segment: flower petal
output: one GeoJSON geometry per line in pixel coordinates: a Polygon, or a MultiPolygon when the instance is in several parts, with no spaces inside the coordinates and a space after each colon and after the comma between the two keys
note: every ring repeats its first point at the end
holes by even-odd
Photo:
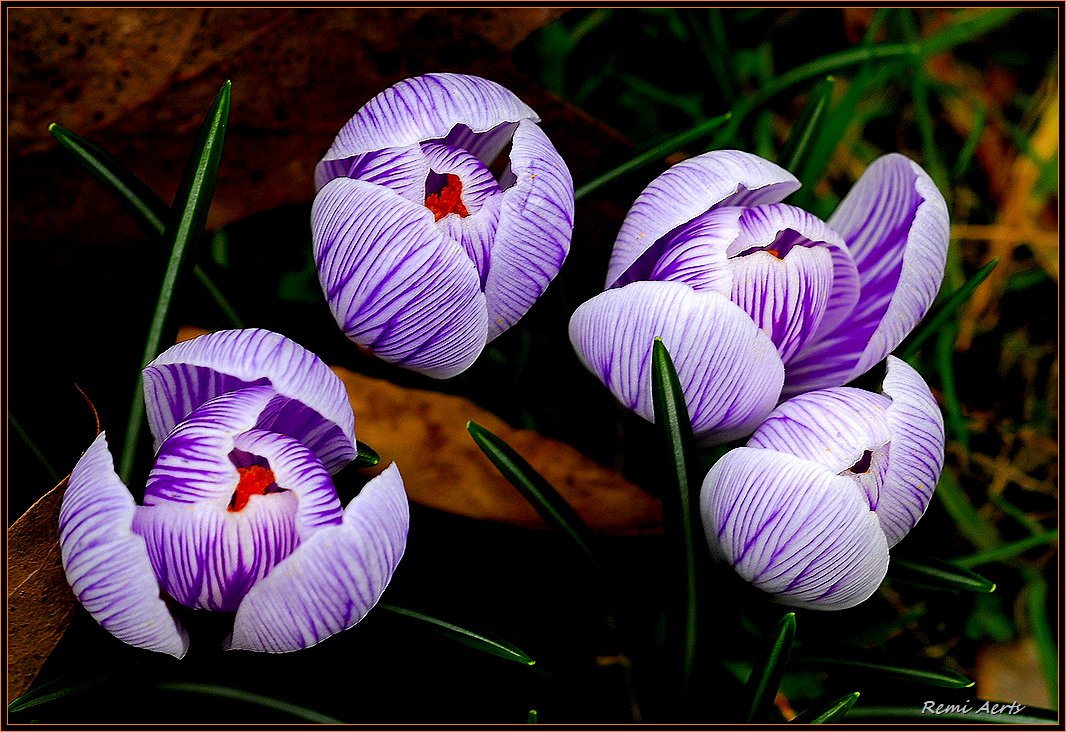
{"type": "Polygon", "coordinates": [[[845,237],[861,279],[861,297],[854,311],[833,331],[807,347],[789,367],[789,393],[845,383],[869,370],[891,352],[928,312],[943,279],[949,235],[948,211],[943,197],[926,173],[914,162],[899,154],[890,154],[878,159],[869,167],[828,222],[845,237]]]}
{"type": "Polygon", "coordinates": [[[409,524],[408,502],[398,470],[392,465],[366,485],[345,510],[343,524],[321,529],[253,588],[238,609],[229,648],[273,652],[286,652],[309,647],[357,623],[376,603],[391,577],[404,551],[409,524]]]}
{"type": "Polygon", "coordinates": [[[175,426],[206,401],[220,394],[255,384],[270,384],[279,396],[290,399],[289,404],[280,399],[269,429],[289,435],[306,445],[316,453],[332,474],[352,460],[356,455],[354,417],[343,382],[317,356],[283,335],[260,329],[218,331],[173,346],[153,360],[143,371],[143,385],[149,422],[157,447],[175,426]]]}
{"type": "Polygon", "coordinates": [[[432,213],[423,206],[412,205],[389,190],[360,181],[336,179],[323,188],[316,197],[312,212],[313,246],[319,278],[331,311],[346,336],[383,359],[440,379],[450,377],[470,367],[485,346],[487,332],[487,312],[478,274],[462,246],[435,227],[432,213]]]}
{"type": "Polygon", "coordinates": [[[801,186],[794,176],[778,166],[757,156],[734,150],[722,150],[709,152],[681,162],[667,170],[646,187],[629,210],[614,245],[605,286],[612,287],[632,264],[664,236],[715,206],[744,206],[779,202],[801,186]]]}
{"type": "Polygon", "coordinates": [[[695,434],[706,442],[724,442],[752,432],[774,406],[783,380],[783,366],[771,341],[736,305],[715,292],[696,292],[684,284],[672,282],[637,282],[599,294],[578,308],[570,321],[570,339],[581,361],[626,406],[651,422],[654,418],[650,363],[654,337],[661,337],[671,355],[683,389],[695,434]]]}
{"type": "Polygon", "coordinates": [[[128,644],[182,658],[188,650],[188,637],[181,625],[173,618],[160,597],[160,584],[153,572],[144,541],[131,530],[136,506],[132,497],[115,472],[105,435],[101,433],[78,462],[69,479],[60,510],[59,531],[62,560],[67,579],[79,601],[99,624],[117,638],[128,644]]]}
{"type": "Polygon", "coordinates": [[[770,449],[824,465],[830,472],[852,478],[864,489],[870,509],[878,508],[881,492],[894,451],[888,448],[892,435],[886,415],[891,401],[880,395],[849,387],[838,387],[805,393],[780,404],[759,427],[747,443],[748,447],[770,449]],[[865,470],[850,471],[852,467],[861,463],[867,451],[869,464],[865,470]]]}
{"type": "Polygon", "coordinates": [[[330,161],[345,160],[360,154],[411,145],[432,140],[444,140],[450,144],[466,147],[488,164],[492,158],[485,159],[494,147],[497,155],[508,135],[506,129],[501,132],[501,126],[523,120],[538,120],[536,114],[512,93],[494,82],[476,76],[457,74],[428,74],[404,80],[383,91],[364,105],[342,128],[316,170],[316,184],[320,189],[345,166],[332,165],[330,161]],[[471,133],[493,132],[491,143],[483,150],[474,151],[472,141],[462,142],[471,133]],[[454,131],[461,134],[451,135],[458,124],[467,129],[454,131]]]}
{"type": "Polygon", "coordinates": [[[723,456],[708,472],[701,491],[701,511],[712,554],[729,562],[746,580],[784,604],[815,609],[844,609],[861,603],[875,591],[887,572],[889,556],[884,534],[860,490],[850,480],[833,474],[821,465],[771,450],[739,447],[723,456]]]}
{"type": "Polygon", "coordinates": [[[488,308],[490,341],[516,323],[540,296],[558,273],[568,253],[574,224],[574,194],[572,178],[566,164],[540,128],[530,121],[521,121],[515,131],[510,156],[510,165],[501,177],[501,186],[505,189],[499,222],[489,258],[487,272],[483,277],[488,308]]]}
{"type": "Polygon", "coordinates": [[[883,388],[885,394],[892,400],[886,414],[892,435],[891,458],[877,513],[891,547],[909,532],[925,512],[943,468],[945,437],[943,418],[938,405],[922,377],[904,361],[889,355],[888,369],[883,388]]]}
{"type": "Polygon", "coordinates": [[[335,177],[345,177],[377,184],[392,190],[413,203],[420,204],[425,200],[425,182],[430,166],[419,144],[413,144],[404,147],[388,148],[363,154],[348,159],[332,161],[316,169],[316,191],[335,177]]]}

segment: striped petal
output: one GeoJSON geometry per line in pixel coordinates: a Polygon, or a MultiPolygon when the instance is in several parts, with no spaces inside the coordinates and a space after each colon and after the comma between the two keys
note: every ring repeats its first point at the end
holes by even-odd
{"type": "Polygon", "coordinates": [[[718,293],[696,292],[684,284],[672,282],[636,282],[598,295],[577,308],[570,322],[570,339],[582,363],[605,384],[620,402],[651,422],[654,418],[650,364],[654,338],[661,337],[672,357],[682,385],[694,432],[706,443],[724,442],[750,433],[774,407],[783,381],[783,365],[771,341],[742,310],[718,293]]]}
{"type": "Polygon", "coordinates": [[[788,454],[822,465],[832,472],[855,480],[863,489],[870,509],[879,509],[880,498],[895,449],[888,446],[893,436],[887,417],[890,400],[880,395],[848,387],[836,387],[802,394],[779,405],[759,427],[747,443],[748,447],[769,449],[788,454]]]}
{"type": "Polygon", "coordinates": [[[282,335],[261,329],[217,331],[173,346],[150,363],[143,371],[143,383],[148,419],[157,447],[176,425],[202,404],[215,396],[252,385],[269,384],[281,398],[268,417],[272,423],[258,426],[287,434],[311,448],[331,472],[335,472],[353,459],[356,455],[354,417],[343,382],[317,356],[282,335]]]}
{"type": "Polygon", "coordinates": [[[435,227],[432,213],[423,206],[414,205],[389,190],[360,181],[336,179],[323,188],[316,197],[312,211],[313,248],[320,281],[331,311],[346,336],[382,359],[437,378],[448,378],[470,367],[487,342],[487,311],[478,273],[462,246],[435,227]]]}
{"type": "Polygon", "coordinates": [[[341,130],[315,171],[316,184],[319,189],[347,167],[334,161],[346,161],[358,155],[393,148],[400,148],[432,140],[442,140],[451,145],[463,147],[479,157],[487,164],[498,154],[509,137],[511,125],[522,120],[538,120],[536,114],[512,93],[494,82],[476,76],[456,74],[429,74],[404,80],[383,91],[364,105],[341,130]],[[480,134],[489,138],[481,143],[480,134]]]}
{"type": "Polygon", "coordinates": [[[612,287],[643,254],[664,236],[716,206],[747,206],[779,202],[801,185],[790,173],[770,162],[751,154],[733,150],[722,150],[707,153],[681,162],[666,171],[645,188],[628,212],[614,245],[607,274],[606,287],[612,287]]]}
{"type": "Polygon", "coordinates": [[[420,205],[425,199],[425,182],[430,170],[429,162],[417,143],[403,147],[388,148],[362,154],[348,159],[331,161],[326,165],[320,165],[316,171],[316,191],[337,176],[361,180],[388,188],[410,201],[420,205]]]}
{"type": "Polygon", "coordinates": [[[891,459],[877,512],[891,547],[909,532],[925,512],[943,468],[945,437],[943,418],[939,408],[927,385],[918,373],[902,360],[889,355],[887,376],[884,381],[883,392],[892,399],[886,415],[892,436],[891,459]]]}
{"type": "Polygon", "coordinates": [[[531,121],[526,120],[519,123],[514,133],[508,169],[499,178],[504,192],[499,222],[490,254],[487,273],[483,273],[484,290],[488,305],[489,329],[488,337],[490,341],[516,323],[541,295],[558,273],[568,253],[574,224],[574,194],[572,178],[566,164],[541,129],[531,121]]]}
{"type": "Polygon", "coordinates": [[[943,279],[949,235],[947,204],[929,177],[917,164],[901,155],[891,154],[878,159],[866,171],[828,222],[846,239],[861,280],[861,296],[855,309],[835,330],[808,346],[789,367],[787,393],[843,384],[869,370],[897,346],[928,312],[943,279]]]}
{"type": "Polygon", "coordinates": [[[286,652],[309,647],[356,624],[376,603],[391,577],[404,551],[409,524],[408,504],[401,477],[394,464],[366,485],[345,510],[342,524],[320,530],[251,590],[237,611],[229,648],[273,652],[286,652]]]}
{"type": "Polygon", "coordinates": [[[887,572],[889,556],[885,537],[862,492],[853,483],[818,464],[775,451],[753,448],[736,448],[721,458],[706,476],[701,492],[701,511],[707,536],[713,555],[730,563],[739,575],[783,604],[822,610],[844,609],[858,604],[874,593],[887,572]]]}
{"type": "Polygon", "coordinates": [[[160,584],[153,571],[144,541],[131,530],[137,505],[114,470],[105,435],[101,433],[78,462],[69,479],[60,510],[59,531],[62,560],[67,579],[79,601],[99,624],[119,640],[136,647],[183,657],[188,649],[187,633],[172,616],[160,596],[160,584]]]}

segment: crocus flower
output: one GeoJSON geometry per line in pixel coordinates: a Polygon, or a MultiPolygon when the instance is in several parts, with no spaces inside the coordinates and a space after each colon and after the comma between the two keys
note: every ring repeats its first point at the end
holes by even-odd
{"type": "Polygon", "coordinates": [[[781,201],[800,186],[789,172],[759,157],[739,151],[715,151],[681,162],[658,177],[639,196],[628,213],[614,245],[606,282],[607,290],[579,307],[570,324],[570,338],[582,362],[626,405],[651,421],[650,354],[654,337],[661,336],[676,364],[695,432],[706,443],[721,443],[751,432],[781,398],[818,388],[842,385],[869,370],[895,348],[927,312],[942,281],[948,241],[948,216],[943,197],[918,165],[897,153],[879,158],[867,170],[827,222],[781,201]]]}
{"type": "Polygon", "coordinates": [[[701,490],[701,514],[712,554],[728,562],[746,580],[784,604],[817,609],[844,609],[864,601],[876,590],[887,571],[890,549],[910,531],[925,511],[943,468],[945,435],[942,416],[927,385],[912,367],[890,355],[882,395],[845,386],[813,391],[789,399],[772,412],[744,446],[727,452],[709,471],[701,490]]]}
{"type": "Polygon", "coordinates": [[[564,161],[536,123],[538,116],[511,92],[491,81],[471,75],[431,74],[400,81],[365,104],[340,132],[315,171],[317,192],[312,211],[313,246],[320,282],[333,315],[347,337],[384,360],[442,379],[460,373],[474,362],[487,343],[518,322],[558,273],[568,252],[573,226],[573,182],[564,161]],[[497,175],[493,164],[506,151],[505,164],[497,175]]]}
{"type": "Polygon", "coordinates": [[[115,472],[104,432],[100,434],[78,462],[69,479],[60,512],[60,544],[65,574],[79,601],[106,630],[129,645],[183,657],[189,645],[186,632],[167,605],[174,602],[191,608],[236,613],[228,648],[275,652],[303,649],[355,624],[374,606],[403,554],[409,525],[408,506],[402,481],[394,464],[372,481],[343,509],[330,476],[356,456],[354,418],[343,383],[319,358],[285,337],[265,330],[236,330],[205,335],[170,348],[143,369],[144,394],[157,454],[139,506],[115,472]]]}

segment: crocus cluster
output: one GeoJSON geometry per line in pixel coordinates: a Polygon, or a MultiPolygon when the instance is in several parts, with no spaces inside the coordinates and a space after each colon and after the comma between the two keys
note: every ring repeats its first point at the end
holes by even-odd
{"type": "Polygon", "coordinates": [[[783,403],[758,427],[746,446],[729,451],[710,469],[701,491],[701,514],[712,554],[730,564],[745,579],[785,604],[818,609],[843,609],[860,603],[874,593],[887,572],[890,549],[911,530],[925,511],[943,467],[945,434],[941,413],[927,385],[912,367],[890,355],[882,395],[844,386],[807,392],[783,403]]]}
{"type": "Polygon", "coordinates": [[[565,163],[536,122],[537,114],[507,89],[480,77],[455,74],[430,74],[401,81],[367,102],[341,130],[315,171],[317,192],[312,211],[313,249],[321,286],[337,323],[348,338],[382,359],[437,378],[450,377],[467,369],[489,342],[519,321],[557,274],[569,250],[574,210],[573,182],[565,163]],[[493,164],[506,153],[498,173],[493,164]]]}
{"type": "Polygon", "coordinates": [[[898,154],[884,156],[873,163],[827,222],[781,201],[800,186],[791,174],[771,162],[740,151],[714,151],[686,160],[663,173],[644,190],[628,212],[612,251],[605,291],[579,307],[572,317],[569,335],[580,359],[624,405],[652,420],[650,365],[652,339],[661,337],[675,361],[695,431],[704,443],[722,443],[751,433],[783,397],[847,383],[885,358],[928,311],[942,280],[948,241],[948,217],[944,199],[920,166],[898,154]]]}
{"type": "Polygon", "coordinates": [[[101,433],[78,462],[69,479],[60,512],[60,544],[66,576],[80,602],[105,629],[127,644],[182,657],[188,649],[188,635],[167,604],[174,602],[192,609],[236,613],[228,648],[275,652],[303,649],[356,624],[376,603],[404,553],[409,523],[407,498],[395,465],[370,481],[344,509],[330,476],[356,457],[354,417],[343,383],[320,359],[289,339],[265,330],[236,330],[205,335],[169,348],[144,369],[143,380],[148,419],[158,451],[139,506],[114,470],[105,434],[101,433]]]}

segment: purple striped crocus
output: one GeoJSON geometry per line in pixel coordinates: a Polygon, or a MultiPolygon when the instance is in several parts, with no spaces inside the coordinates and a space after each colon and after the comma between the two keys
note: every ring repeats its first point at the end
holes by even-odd
{"type": "Polygon", "coordinates": [[[401,477],[394,464],[368,483],[344,509],[329,477],[356,456],[354,417],[343,383],[318,357],[283,336],[263,329],[215,332],[175,345],[143,369],[145,405],[158,452],[139,506],[115,472],[105,435],[101,433],[81,458],[69,478],[60,513],[60,546],[66,576],[80,602],[108,632],[130,645],[182,657],[188,649],[188,635],[168,606],[236,613],[227,648],[274,652],[301,650],[354,625],[376,604],[404,552],[409,524],[408,505],[401,477]]]}
{"type": "Polygon", "coordinates": [[[676,363],[695,432],[704,443],[720,443],[751,433],[780,399],[818,388],[842,385],[869,370],[895,348],[927,312],[942,281],[948,242],[948,215],[944,199],[920,166],[898,154],[884,156],[872,164],[827,222],[781,201],[800,185],[785,169],[749,153],[725,150],[707,153],[677,164],[655,179],[634,202],[616,239],[606,281],[607,290],[579,307],[570,322],[570,337],[580,359],[627,407],[652,420],[650,362],[653,338],[660,335],[676,363]]]}
{"type": "Polygon", "coordinates": [[[887,572],[890,549],[911,530],[925,511],[943,468],[945,436],[942,415],[927,385],[912,367],[890,355],[882,395],[844,386],[807,392],[783,403],[769,415],[745,446],[729,451],[710,470],[701,489],[701,514],[712,554],[730,564],[745,579],[783,604],[825,610],[851,608],[874,593],[887,572]]]}
{"type": "Polygon", "coordinates": [[[538,125],[535,112],[501,85],[479,77],[455,74],[431,74],[400,81],[365,104],[339,133],[315,171],[317,192],[312,211],[313,248],[320,282],[333,315],[347,337],[380,358],[433,377],[446,378],[462,372],[474,362],[487,343],[518,322],[558,273],[569,249],[574,215],[573,181],[563,160],[538,125]]]}

